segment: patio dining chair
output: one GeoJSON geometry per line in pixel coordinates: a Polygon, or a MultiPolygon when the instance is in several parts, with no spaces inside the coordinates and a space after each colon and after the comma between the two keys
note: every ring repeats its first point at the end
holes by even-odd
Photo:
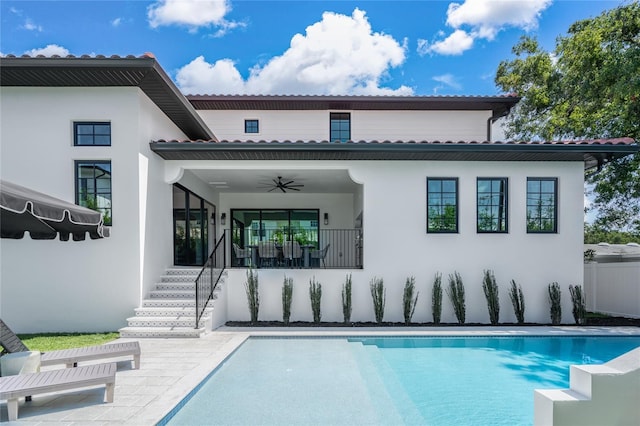
{"type": "Polygon", "coordinates": [[[234,254],[236,262],[236,266],[247,266],[247,262],[249,262],[252,256],[251,248],[242,249],[237,243],[233,243],[234,254]]]}
{"type": "Polygon", "coordinates": [[[313,261],[317,260],[319,266],[320,261],[322,261],[322,264],[324,268],[326,268],[325,259],[327,255],[328,250],[330,246],[329,242],[323,249],[311,251],[310,256],[311,260],[313,261]]]}
{"type": "Polygon", "coordinates": [[[264,267],[265,264],[268,264],[274,267],[276,266],[277,260],[279,253],[274,241],[259,241],[258,244],[258,251],[260,263],[259,267],[264,267]]]}
{"type": "Polygon", "coordinates": [[[289,266],[301,266],[302,254],[302,249],[297,241],[285,241],[282,246],[283,256],[285,260],[289,266]]]}

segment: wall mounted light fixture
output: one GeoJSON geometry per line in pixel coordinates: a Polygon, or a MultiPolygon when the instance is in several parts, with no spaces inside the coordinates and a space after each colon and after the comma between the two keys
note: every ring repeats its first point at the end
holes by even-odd
{"type": "Polygon", "coordinates": [[[324,225],[329,225],[329,217],[328,213],[325,212],[324,215],[324,225]]]}
{"type": "Polygon", "coordinates": [[[221,225],[226,225],[226,213],[222,212],[224,213],[221,213],[220,219],[221,221],[221,225]]]}
{"type": "Polygon", "coordinates": [[[210,223],[211,225],[215,226],[215,213],[212,213],[210,219],[210,223]]]}

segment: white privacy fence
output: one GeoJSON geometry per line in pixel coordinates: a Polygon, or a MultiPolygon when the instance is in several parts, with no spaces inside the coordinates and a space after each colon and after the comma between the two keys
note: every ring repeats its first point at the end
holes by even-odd
{"type": "Polygon", "coordinates": [[[600,263],[591,262],[584,265],[584,287],[588,311],[635,318],[640,318],[640,262],[600,263]]]}

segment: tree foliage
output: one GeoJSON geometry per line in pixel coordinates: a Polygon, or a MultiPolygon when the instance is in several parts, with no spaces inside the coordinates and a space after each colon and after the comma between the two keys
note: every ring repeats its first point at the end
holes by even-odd
{"type": "MultiPolygon", "coordinates": [[[[631,137],[638,141],[640,137],[640,2],[633,2],[604,12],[597,17],[576,22],[570,26],[566,35],[557,38],[554,52],[548,52],[541,48],[536,39],[525,36],[511,49],[516,58],[500,62],[495,80],[498,87],[505,92],[516,93],[523,97],[507,119],[507,137],[523,140],[550,140],[596,138],[631,137]]],[[[587,176],[588,181],[594,183],[595,207],[599,213],[596,224],[607,229],[640,229],[640,153],[607,164],[600,170],[587,176]]]]}
{"type": "Polygon", "coordinates": [[[632,233],[634,232],[625,232],[614,230],[607,230],[595,225],[585,224],[584,233],[584,244],[596,244],[603,242],[615,244],[640,243],[640,232],[632,233]]]}

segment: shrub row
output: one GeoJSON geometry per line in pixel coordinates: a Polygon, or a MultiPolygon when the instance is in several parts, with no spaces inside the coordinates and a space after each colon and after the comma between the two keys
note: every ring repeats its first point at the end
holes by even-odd
{"type": "MultiPolygon", "coordinates": [[[[447,277],[449,285],[445,290],[459,324],[464,324],[466,319],[466,309],[465,288],[462,278],[457,271],[447,277]]],[[[499,287],[492,270],[484,270],[482,286],[486,301],[491,325],[499,324],[500,305],[499,300],[499,287]]],[[[382,278],[375,277],[369,282],[375,320],[379,324],[383,322],[386,300],[386,289],[382,278]]],[[[258,321],[259,305],[258,273],[249,268],[245,288],[252,325],[258,321]]],[[[415,277],[408,277],[403,290],[403,311],[405,325],[410,324],[417,305],[419,294],[415,289],[415,277]]],[[[569,289],[573,307],[572,313],[576,324],[584,324],[586,311],[586,300],[581,286],[570,285],[569,289]]],[[[558,283],[554,282],[548,285],[548,294],[551,324],[556,325],[560,324],[562,316],[561,305],[561,291],[558,283]]],[[[442,288],[442,274],[436,273],[432,286],[431,301],[433,321],[436,325],[441,323],[443,293],[442,288]]],[[[518,324],[525,323],[525,302],[522,288],[512,279],[508,292],[518,324]]],[[[309,294],[314,323],[319,324],[321,320],[322,285],[313,277],[309,283],[309,294]]],[[[345,324],[351,324],[352,302],[352,279],[350,273],[345,279],[341,291],[343,318],[345,324]]],[[[282,303],[283,321],[285,325],[289,325],[293,295],[293,279],[285,276],[282,288],[282,303]]]]}

